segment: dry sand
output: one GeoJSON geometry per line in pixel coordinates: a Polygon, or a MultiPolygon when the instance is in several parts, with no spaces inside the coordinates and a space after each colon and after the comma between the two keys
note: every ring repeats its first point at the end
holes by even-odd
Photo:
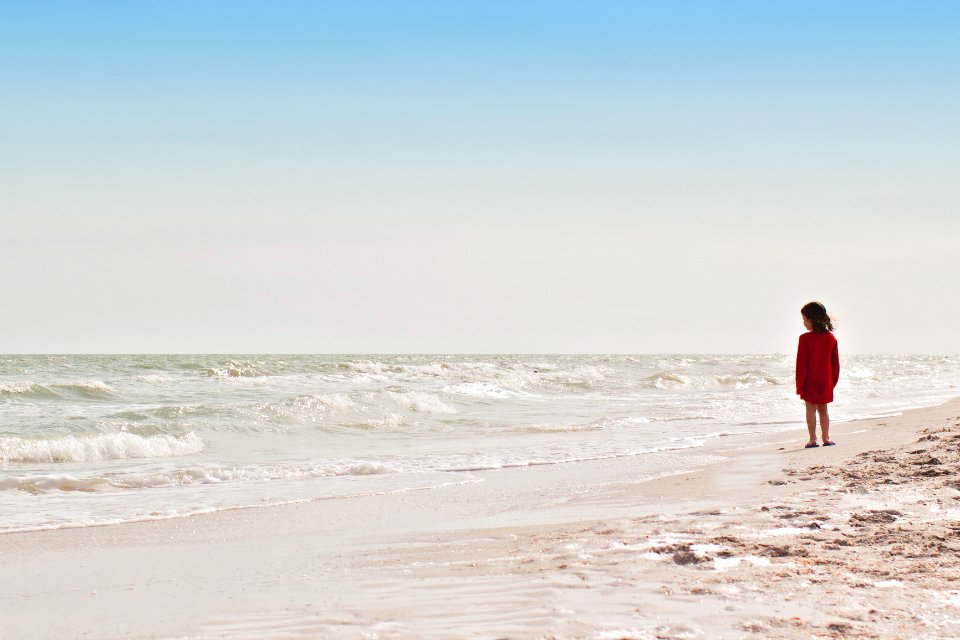
{"type": "Polygon", "coordinates": [[[718,453],[728,459],[692,473],[644,481],[641,457],[486,472],[482,482],[440,489],[232,511],[186,518],[112,526],[0,535],[0,638],[132,637],[211,638],[591,638],[682,639],[705,638],[960,638],[960,400],[890,418],[833,425],[836,447],[804,450],[805,428],[790,437],[725,437],[718,453]]]}

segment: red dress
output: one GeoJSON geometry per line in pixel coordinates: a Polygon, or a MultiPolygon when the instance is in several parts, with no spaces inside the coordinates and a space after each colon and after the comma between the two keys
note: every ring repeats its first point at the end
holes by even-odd
{"type": "Polygon", "coordinates": [[[814,404],[825,404],[833,401],[833,390],[839,379],[840,368],[837,341],[834,335],[828,331],[818,333],[811,331],[801,335],[799,339],[796,367],[796,390],[804,401],[814,404]]]}

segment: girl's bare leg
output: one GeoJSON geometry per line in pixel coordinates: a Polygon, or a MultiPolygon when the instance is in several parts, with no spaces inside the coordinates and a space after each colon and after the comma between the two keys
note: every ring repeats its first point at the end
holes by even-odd
{"type": "Polygon", "coordinates": [[[807,402],[806,405],[806,419],[809,437],[808,444],[817,444],[816,435],[816,422],[818,405],[807,402]]]}
{"type": "Polygon", "coordinates": [[[828,413],[828,404],[820,404],[816,406],[816,410],[819,416],[822,438],[823,443],[827,444],[831,442],[829,438],[829,431],[830,421],[828,413]]]}

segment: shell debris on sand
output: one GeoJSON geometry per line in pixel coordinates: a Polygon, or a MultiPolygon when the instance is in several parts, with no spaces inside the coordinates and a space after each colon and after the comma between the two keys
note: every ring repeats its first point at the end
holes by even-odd
{"type": "MultiPolygon", "coordinates": [[[[508,535],[445,545],[443,551],[461,559],[468,547],[470,561],[458,565],[459,576],[485,577],[486,587],[505,595],[518,575],[536,575],[543,590],[518,596],[514,606],[551,606],[554,613],[550,632],[560,637],[576,628],[578,637],[600,637],[616,628],[632,630],[621,637],[686,638],[731,637],[766,638],[960,638],[960,599],[955,588],[960,571],[960,451],[960,429],[950,426],[927,430],[915,446],[899,451],[868,451],[838,466],[820,465],[784,475],[798,491],[767,504],[742,508],[701,510],[669,517],[655,515],[569,527],[514,531],[508,535]],[[647,602],[656,597],[658,614],[636,605],[631,612],[610,603],[647,602]],[[585,612],[606,609],[610,627],[598,627],[585,612]],[[664,624],[665,610],[690,623],[682,628],[664,624]],[[800,485],[795,478],[810,478],[800,485]]],[[[435,579],[442,579],[446,569],[438,569],[435,579]]]]}

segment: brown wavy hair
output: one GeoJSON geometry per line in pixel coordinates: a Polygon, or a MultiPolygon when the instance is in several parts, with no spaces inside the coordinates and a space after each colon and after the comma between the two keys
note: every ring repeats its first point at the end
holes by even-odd
{"type": "Polygon", "coordinates": [[[828,314],[824,305],[819,302],[814,301],[808,303],[802,307],[801,312],[804,317],[811,322],[814,333],[832,332],[834,328],[832,321],[828,314]]]}

